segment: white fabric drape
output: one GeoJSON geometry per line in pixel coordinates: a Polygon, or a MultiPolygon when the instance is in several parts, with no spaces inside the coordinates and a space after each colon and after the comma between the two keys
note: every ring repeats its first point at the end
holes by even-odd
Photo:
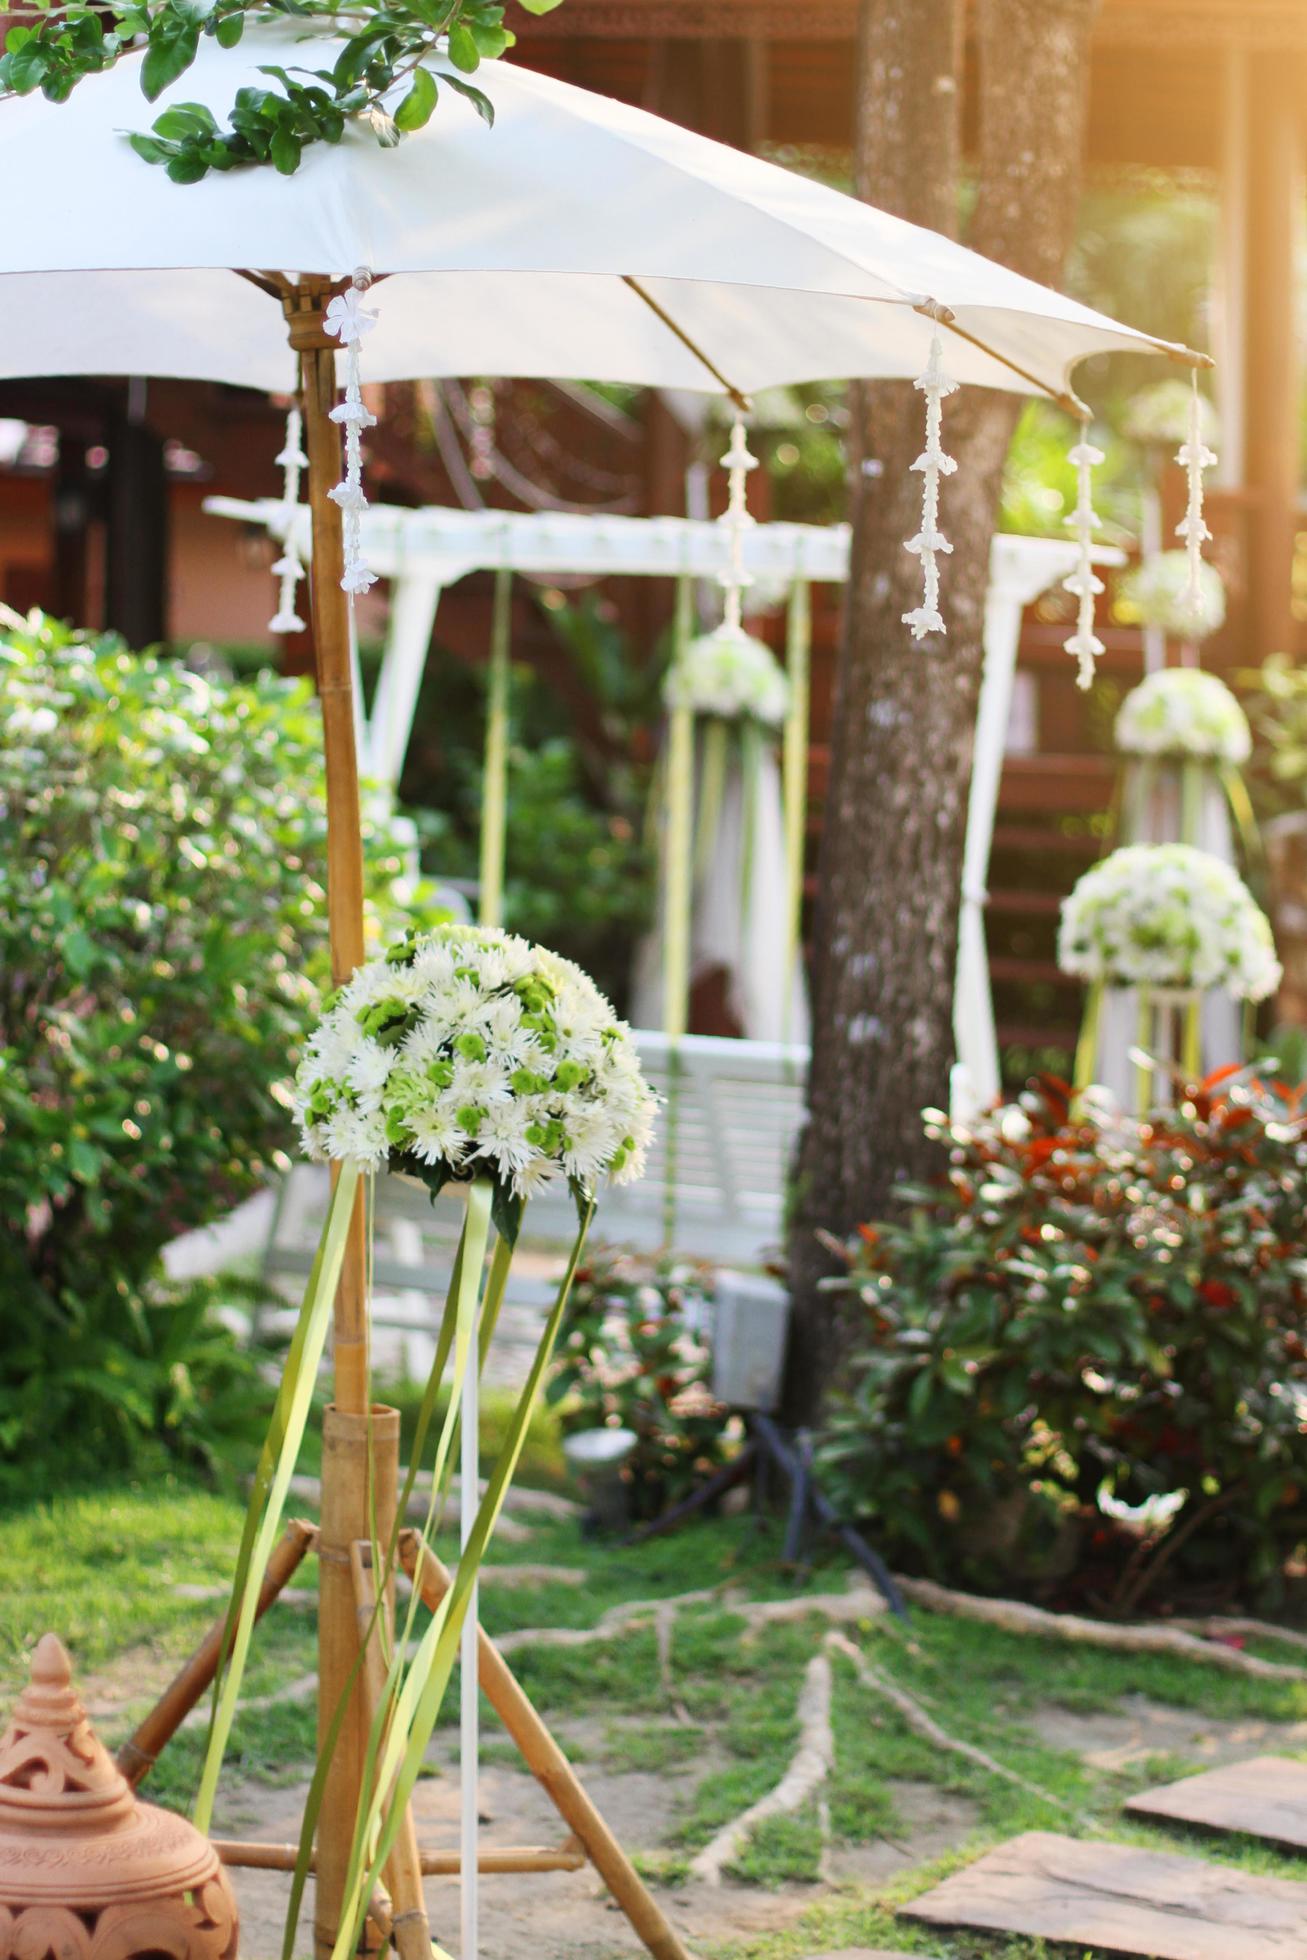
{"type": "MultiPolygon", "coordinates": [[[[810,1038],[810,1020],[801,957],[796,956],[787,989],[783,963],[785,911],[785,856],[780,773],[772,747],[764,745],[756,771],[749,901],[745,906],[743,880],[746,833],[744,802],[746,781],[737,746],[733,745],[712,850],[695,889],[691,933],[691,983],[718,967],[726,970],[728,1005],[746,1039],[807,1044],[810,1038]]],[[[663,922],[660,918],[637,952],[632,1019],[639,1028],[663,1027],[663,922]]]]}
{"type": "MultiPolygon", "coordinates": [[[[1202,767],[1192,835],[1185,836],[1182,820],[1182,765],[1160,759],[1146,764],[1131,758],[1124,765],[1121,843],[1190,843],[1230,864],[1237,863],[1227,796],[1212,768],[1202,767]]],[[[1135,1069],[1128,1052],[1138,1041],[1138,994],[1134,988],[1108,988],[1104,993],[1099,1023],[1094,1081],[1109,1089],[1123,1107],[1133,1107],[1136,1092],[1135,1069]]],[[[1231,994],[1217,990],[1204,996],[1201,1019],[1201,1066],[1204,1074],[1242,1058],[1242,1010],[1231,994]]]]}

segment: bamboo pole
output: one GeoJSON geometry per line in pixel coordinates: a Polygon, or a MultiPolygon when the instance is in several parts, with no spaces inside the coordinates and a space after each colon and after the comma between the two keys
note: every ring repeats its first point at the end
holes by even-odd
{"type": "MultiPolygon", "coordinates": [[[[497,1875],[580,1870],[589,1863],[577,1840],[570,1838],[559,1846],[510,1846],[482,1849],[478,1856],[478,1871],[483,1875],[497,1875]]],[[[214,1839],[214,1850],[227,1868],[289,1872],[295,1870],[299,1846],[284,1843],[214,1839]]],[[[461,1852],[455,1848],[445,1851],[422,1851],[418,1854],[420,1870],[423,1876],[458,1876],[461,1871],[461,1852]]]]}
{"type": "MultiPolygon", "coordinates": [[[[383,1872],[392,1905],[391,1937],[401,1960],[431,1960],[431,1937],[422,1885],[422,1869],[412,1809],[406,1806],[400,1828],[383,1872]]],[[[350,1552],[359,1637],[365,1640],[373,1620],[376,1598],[369,1544],[356,1540],[350,1552]]],[[[364,1687],[369,1719],[373,1719],[385,1692],[386,1670],[381,1644],[376,1637],[367,1640],[364,1664],[364,1687]]],[[[389,1600],[384,1608],[393,1633],[393,1604],[389,1600]]]]}
{"type": "MultiPolygon", "coordinates": [[[[330,414],[336,402],[335,341],[324,332],[324,312],[341,283],[308,279],[280,285],[291,347],[299,355],[312,534],[310,589],[317,684],[322,716],[326,789],[328,912],[333,979],[341,984],[364,959],[363,867],[353,674],[348,601],[342,589],[343,547],[341,511],[329,495],[342,475],[341,435],[330,414]]],[[[319,1547],[319,1746],[324,1747],[335,1710],[347,1693],[359,1645],[350,1546],[371,1536],[369,1450],[376,1468],[376,1528],[387,1539],[393,1518],[398,1462],[398,1418],[370,1419],[367,1316],[367,1251],[363,1195],[359,1192],[335,1303],[333,1330],[335,1402],[324,1423],[321,1529],[319,1547]]],[[[358,1678],[330,1765],[318,1827],[314,1941],[321,1960],[334,1950],[362,1784],[367,1732],[362,1682],[358,1678]]],[[[362,1937],[365,1949],[378,1938],[375,1925],[362,1937]]]]}
{"type": "MultiPolygon", "coordinates": [[[[658,1960],[690,1960],[687,1950],[653,1899],[579,1781],[573,1769],[508,1666],[482,1629],[478,1628],[479,1681],[482,1688],[524,1760],[578,1840],[646,1949],[658,1960]]],[[[449,1571],[414,1531],[404,1531],[400,1541],[401,1561],[427,1604],[434,1611],[452,1583],[449,1571]]]]}
{"type": "MultiPolygon", "coordinates": [[[[117,1755],[117,1766],[134,1788],[145,1778],[161,1751],[213,1683],[228,1627],[227,1613],[222,1614],[127,1742],[122,1743],[117,1755]]],[[[256,1619],[263,1616],[296,1571],[317,1537],[315,1527],[301,1520],[291,1520],[271,1555],[255,1609],[256,1619]]]]}

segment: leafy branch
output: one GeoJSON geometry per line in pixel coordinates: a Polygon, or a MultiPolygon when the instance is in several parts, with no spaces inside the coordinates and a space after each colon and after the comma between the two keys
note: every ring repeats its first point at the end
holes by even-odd
{"type": "MultiPolygon", "coordinates": [[[[349,121],[364,123],[385,148],[429,122],[444,86],[468,98],[488,124],[493,122],[493,104],[468,78],[515,43],[498,0],[269,0],[70,0],[46,6],[34,1],[9,30],[0,59],[0,97],[41,92],[49,102],[66,101],[81,80],[111,68],[124,54],[141,52],[140,82],[151,103],[190,69],[205,35],[226,50],[238,46],[248,21],[297,20],[336,31],[344,43],[331,69],[297,69],[260,65],[275,87],[241,87],[223,128],[208,105],[192,101],[172,104],[155,119],[150,132],[130,135],[131,145],[146,162],[163,166],[174,183],[196,183],[211,171],[269,164],[283,175],[294,174],[308,145],[339,142],[349,121]],[[439,48],[450,66],[438,79],[425,63],[439,48]]],[[[519,0],[525,11],[538,16],[551,12],[561,0],[519,0]]]]}

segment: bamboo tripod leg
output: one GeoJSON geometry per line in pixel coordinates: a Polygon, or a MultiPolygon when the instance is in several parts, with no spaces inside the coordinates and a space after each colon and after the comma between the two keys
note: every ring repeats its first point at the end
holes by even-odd
{"type": "MultiPolygon", "coordinates": [[[[228,1626],[228,1615],[222,1614],[131,1737],[118,1751],[117,1766],[134,1788],[145,1778],[161,1751],[212,1684],[217,1671],[228,1626]]],[[[262,1617],[297,1570],[316,1537],[315,1527],[301,1520],[291,1520],[272,1553],[256,1605],[256,1618],[262,1617]]]]}
{"type": "MultiPolygon", "coordinates": [[[[658,1960],[689,1960],[688,1952],[635,1871],[628,1858],[588,1796],[567,1759],[500,1654],[482,1630],[478,1629],[479,1679],[482,1688],[521,1755],[577,1839],[647,1950],[658,1960]]],[[[413,1531],[404,1531],[400,1539],[401,1561],[428,1606],[434,1610],[453,1582],[447,1569],[413,1531]]]]}
{"type": "MultiPolygon", "coordinates": [[[[406,1807],[400,1829],[384,1870],[392,1908],[391,1937],[401,1960],[431,1960],[431,1938],[422,1882],[422,1867],[412,1807],[406,1807]]],[[[360,1640],[367,1640],[364,1667],[365,1694],[369,1717],[373,1719],[384,1694],[386,1672],[380,1640],[368,1637],[375,1611],[376,1598],[369,1545],[356,1541],[350,1552],[360,1640]]],[[[388,1604],[385,1610],[393,1631],[393,1612],[388,1604]]]]}
{"type": "MultiPolygon", "coordinates": [[[[340,985],[364,959],[363,864],[348,603],[341,586],[343,550],[341,512],[329,495],[342,474],[340,429],[330,418],[336,397],[335,344],[322,325],[334,289],[327,281],[305,281],[282,288],[290,342],[300,359],[312,534],[310,585],[317,682],[322,715],[327,809],[328,909],[333,977],[340,985]]],[[[334,1712],[345,1694],[358,1649],[357,1624],[348,1548],[370,1533],[365,1454],[355,1424],[366,1426],[368,1407],[367,1253],[362,1191],[351,1224],[334,1310],[335,1409],[324,1436],[319,1584],[319,1743],[324,1743],[334,1712]]],[[[318,1830],[314,1939],[319,1960],[327,1960],[335,1944],[363,1775],[366,1735],[361,1684],[357,1682],[329,1769],[318,1830]]]]}

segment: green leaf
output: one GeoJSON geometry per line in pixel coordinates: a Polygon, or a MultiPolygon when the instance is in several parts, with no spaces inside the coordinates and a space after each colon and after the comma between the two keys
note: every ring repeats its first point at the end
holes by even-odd
{"type": "Polygon", "coordinates": [[[468,83],[456,74],[447,74],[443,78],[448,86],[473,103],[478,113],[489,127],[494,125],[494,108],[488,97],[481,91],[468,83]]]}
{"type": "Polygon", "coordinates": [[[557,6],[561,4],[561,0],[519,0],[526,12],[537,17],[541,17],[553,11],[557,6]]]}
{"type": "Polygon", "coordinates": [[[172,158],[167,167],[167,174],[172,181],[178,184],[188,184],[200,181],[207,174],[208,166],[202,155],[195,151],[186,151],[172,158]]]}
{"type": "Polygon", "coordinates": [[[212,133],[216,127],[212,113],[203,105],[187,103],[175,105],[164,111],[151,125],[155,135],[166,140],[183,141],[188,137],[212,133]]]}
{"type": "Polygon", "coordinates": [[[298,168],[302,153],[302,143],[292,130],[282,126],[276,129],[271,138],[270,153],[273,164],[280,174],[291,175],[298,168]]]}
{"type": "Polygon", "coordinates": [[[480,64],[480,54],[475,36],[464,22],[455,22],[449,30],[448,47],[449,57],[454,66],[465,73],[474,73],[480,64]]]}
{"type": "Polygon", "coordinates": [[[39,41],[31,41],[6,56],[4,62],[4,83],[17,94],[24,95],[36,89],[44,78],[48,64],[48,53],[39,41]]]}
{"type": "Polygon", "coordinates": [[[170,9],[156,16],[151,28],[149,43],[142,63],[141,86],[147,99],[153,101],[192,64],[197,52],[200,32],[200,23],[186,20],[170,9]]]}
{"type": "Polygon", "coordinates": [[[470,22],[468,28],[483,59],[497,59],[510,47],[514,45],[516,37],[508,30],[502,27],[470,22]]]}
{"type": "Polygon", "coordinates": [[[426,68],[420,67],[414,71],[411,88],[394,112],[395,125],[402,131],[410,132],[421,128],[429,121],[437,103],[438,91],[435,79],[426,68]]]}
{"type": "Polygon", "coordinates": [[[237,45],[242,38],[245,22],[244,12],[237,12],[225,16],[216,23],[213,32],[218,44],[225,49],[229,49],[237,45]]]}
{"type": "Polygon", "coordinates": [[[164,162],[173,153],[171,147],[159,142],[148,136],[133,133],[129,137],[130,146],[146,163],[157,164],[164,162]]]}

